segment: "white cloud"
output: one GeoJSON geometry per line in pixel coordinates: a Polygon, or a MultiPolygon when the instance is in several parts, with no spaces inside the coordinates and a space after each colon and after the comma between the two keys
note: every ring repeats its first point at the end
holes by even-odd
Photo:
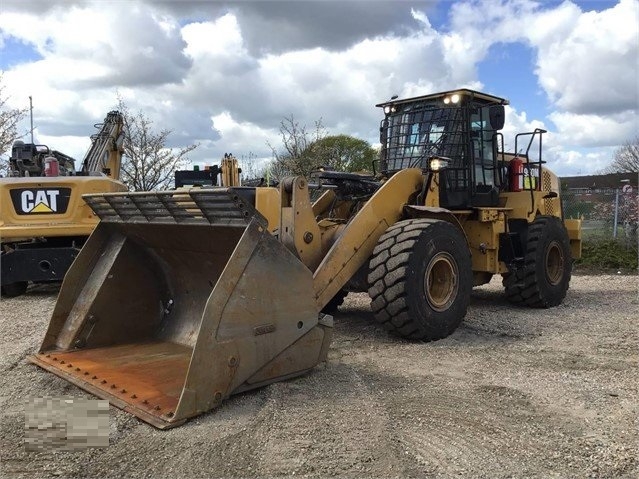
{"type": "Polygon", "coordinates": [[[637,81],[639,50],[639,2],[635,0],[621,0],[614,7],[601,11],[582,12],[578,6],[568,0],[550,9],[542,3],[520,0],[505,2],[497,0],[486,0],[478,3],[458,2],[451,9],[451,31],[445,36],[446,56],[458,71],[468,71],[484,58],[490,46],[494,43],[524,41],[535,49],[538,81],[558,109],[578,113],[604,114],[637,108],[637,81]]]}
{"type": "MultiPolygon", "coordinates": [[[[91,141],[88,135],[86,137],[68,136],[52,136],[40,134],[36,131],[37,143],[49,146],[50,150],[57,150],[75,159],[75,168],[80,170],[83,158],[91,145],[91,141]]],[[[88,131],[86,133],[94,133],[88,131]]]]}
{"type": "Polygon", "coordinates": [[[23,108],[28,105],[28,97],[33,96],[35,124],[48,136],[81,135],[94,123],[99,122],[116,103],[116,89],[128,85],[139,93],[149,92],[154,86],[179,80],[189,65],[189,60],[183,53],[184,42],[175,27],[176,22],[157,15],[144,4],[116,3],[105,9],[101,3],[44,10],[40,15],[7,11],[0,14],[0,31],[3,38],[12,37],[20,42],[31,46],[42,58],[36,61],[19,64],[4,72],[3,80],[9,97],[8,106],[23,108]],[[24,28],[25,25],[37,25],[37,28],[24,28]]]}
{"type": "Polygon", "coordinates": [[[239,156],[243,153],[250,153],[264,155],[265,149],[268,142],[276,144],[279,137],[279,132],[275,129],[265,129],[248,122],[239,122],[234,119],[230,112],[226,111],[212,118],[213,127],[219,131],[224,144],[225,152],[237,154],[239,156]]]}
{"type": "MultiPolygon", "coordinates": [[[[277,142],[279,121],[290,115],[309,126],[320,117],[331,132],[352,134],[376,143],[381,113],[373,106],[395,94],[405,97],[462,87],[492,90],[490,79],[479,78],[477,67],[496,43],[523,42],[534,50],[539,85],[547,95],[548,117],[530,120],[523,105],[507,109],[506,142],[517,132],[543,127],[549,130],[545,140],[557,168],[599,164],[612,148],[637,132],[637,63],[638,53],[637,0],[621,0],[615,7],[599,12],[585,12],[569,1],[553,6],[528,0],[486,0],[451,2],[446,26],[434,27],[424,4],[403,2],[374,6],[380,9],[405,9],[393,16],[392,27],[385,31],[377,20],[373,29],[340,36],[333,43],[314,22],[313,38],[296,43],[309,16],[300,9],[290,13],[242,3],[206,8],[193,3],[181,19],[181,4],[155,4],[151,2],[89,3],[54,5],[37,13],[18,2],[0,15],[0,50],[8,37],[32,46],[43,58],[14,66],[3,75],[11,105],[24,107],[29,95],[33,95],[37,126],[52,147],[65,151],[64,144],[76,145],[70,134],[85,143],[93,125],[115,106],[117,89],[132,110],[143,109],[159,128],[172,129],[172,146],[199,142],[203,145],[191,155],[195,162],[219,158],[224,152],[268,154],[267,139],[277,142]],[[270,18],[282,29],[281,36],[262,48],[254,42],[265,35],[252,29],[264,27],[264,18],[270,18]]],[[[316,16],[316,22],[329,22],[330,16],[316,16]]]]}
{"type": "MultiPolygon", "coordinates": [[[[570,166],[577,156],[581,159],[581,171],[588,172],[584,165],[596,165],[598,169],[606,154],[608,163],[611,159],[610,148],[598,149],[592,158],[583,153],[584,149],[618,145],[635,136],[639,128],[638,99],[639,83],[639,2],[635,0],[620,0],[618,4],[606,10],[584,12],[572,2],[566,1],[554,7],[526,0],[515,0],[508,2],[497,0],[486,0],[482,2],[458,2],[451,9],[451,27],[445,38],[446,57],[455,70],[470,76],[478,61],[484,58],[490,46],[499,42],[525,42],[536,51],[536,71],[539,84],[548,96],[550,109],[547,140],[548,146],[553,148],[556,157],[570,166]]],[[[513,130],[513,125],[525,126],[522,121],[515,121],[507,129],[513,130]]],[[[507,123],[518,118],[512,114],[507,117],[507,123]]]]}
{"type": "Polygon", "coordinates": [[[559,109],[574,113],[607,115],[637,108],[638,64],[639,53],[638,4],[637,0],[621,0],[619,4],[610,9],[600,12],[580,12],[577,7],[569,3],[562,4],[553,15],[547,13],[540,15],[527,31],[528,40],[538,48],[537,71],[540,83],[559,109]]]}
{"type": "Polygon", "coordinates": [[[201,59],[207,57],[215,58],[220,57],[231,57],[236,55],[247,56],[247,52],[244,48],[242,37],[236,18],[232,14],[227,14],[214,21],[191,23],[184,26],[181,30],[182,36],[186,43],[185,53],[194,59],[201,59]]]}
{"type": "MultiPolygon", "coordinates": [[[[525,111],[518,112],[513,106],[505,106],[506,115],[504,128],[502,132],[504,139],[505,147],[505,151],[515,152],[515,138],[517,134],[524,132],[532,132],[536,129],[548,130],[547,126],[542,121],[535,119],[529,120],[525,111]]],[[[546,144],[550,141],[552,144],[552,133],[544,134],[542,141],[546,144]]],[[[516,148],[517,152],[521,152],[520,143],[523,140],[519,140],[516,148]]]]}
{"type": "Polygon", "coordinates": [[[544,158],[547,162],[547,167],[561,177],[570,176],[579,176],[589,174],[596,174],[610,164],[610,160],[614,153],[614,148],[597,148],[587,151],[583,151],[571,149],[564,150],[561,146],[547,147],[544,158]]]}
{"type": "Polygon", "coordinates": [[[72,6],[66,9],[54,9],[44,13],[37,20],[30,14],[9,12],[0,16],[0,28],[5,36],[11,36],[31,44],[44,59],[48,81],[55,83],[58,88],[87,86],[159,84],[178,80],[190,64],[182,52],[184,43],[166,17],[156,16],[149,6],[141,3],[111,3],[108,8],[100,8],[100,4],[90,4],[82,7],[72,6]],[[37,25],[37,28],[25,28],[25,25],[37,25]]]}
{"type": "Polygon", "coordinates": [[[583,147],[613,146],[618,145],[635,136],[638,130],[637,113],[630,111],[605,116],[590,114],[580,114],[565,112],[554,112],[549,115],[550,120],[555,124],[557,133],[561,136],[563,142],[568,145],[579,145],[583,147]]]}
{"type": "MultiPolygon", "coordinates": [[[[188,25],[183,28],[183,36],[187,44],[186,51],[193,60],[193,67],[185,77],[181,88],[173,87],[175,94],[188,104],[208,107],[212,116],[224,111],[232,111],[233,118],[244,124],[270,129],[278,125],[282,118],[292,115],[301,122],[311,125],[320,118],[329,130],[348,133],[375,141],[381,115],[374,105],[396,93],[411,94],[420,87],[419,95],[449,85],[450,70],[445,64],[438,34],[427,23],[422,31],[403,37],[389,35],[364,40],[343,51],[335,52],[320,48],[298,50],[252,58],[244,46],[239,24],[233,15],[227,14],[217,20],[188,25]],[[431,80],[416,85],[406,79],[428,75],[431,80]]],[[[221,132],[220,146],[227,141],[221,132]]]]}

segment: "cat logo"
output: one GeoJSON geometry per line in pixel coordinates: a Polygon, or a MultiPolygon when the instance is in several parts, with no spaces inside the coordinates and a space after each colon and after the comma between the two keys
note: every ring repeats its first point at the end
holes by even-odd
{"type": "Polygon", "coordinates": [[[11,190],[11,196],[15,211],[20,215],[47,214],[61,214],[66,212],[68,206],[71,190],[70,188],[48,188],[26,189],[19,189],[11,190]]]}

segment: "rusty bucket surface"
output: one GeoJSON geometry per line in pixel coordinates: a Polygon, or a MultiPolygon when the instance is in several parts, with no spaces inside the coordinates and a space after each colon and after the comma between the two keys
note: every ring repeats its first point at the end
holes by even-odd
{"type": "Polygon", "coordinates": [[[304,373],[326,357],[332,329],[332,317],[319,315],[313,294],[312,273],[266,229],[266,222],[238,189],[214,188],[190,192],[124,193],[89,195],[84,198],[102,220],[65,277],[40,353],[30,357],[30,361],[160,428],[174,427],[192,416],[214,408],[232,394],[304,373]]]}

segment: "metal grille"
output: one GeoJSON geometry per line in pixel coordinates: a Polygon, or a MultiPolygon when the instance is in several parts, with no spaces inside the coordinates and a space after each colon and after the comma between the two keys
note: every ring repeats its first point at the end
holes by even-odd
{"type": "Polygon", "coordinates": [[[545,198],[544,201],[544,206],[545,214],[548,215],[555,215],[555,204],[556,198],[545,198]]]}
{"type": "MultiPolygon", "coordinates": [[[[544,203],[545,215],[554,215],[560,211],[556,206],[556,198],[545,198],[544,203]]],[[[548,192],[552,191],[552,180],[551,176],[548,172],[544,170],[542,174],[542,191],[548,192]]]]}
{"type": "Polygon", "coordinates": [[[266,227],[266,221],[258,211],[233,189],[217,188],[215,189],[200,189],[196,191],[184,192],[173,191],[113,193],[84,195],[83,198],[101,220],[105,222],[184,224],[202,224],[236,226],[244,227],[251,219],[256,218],[266,227]]]}
{"type": "Polygon", "coordinates": [[[463,110],[458,107],[442,107],[440,103],[426,102],[419,102],[401,106],[402,111],[390,117],[385,141],[386,169],[391,172],[413,167],[427,169],[430,157],[439,156],[447,157],[453,160],[448,169],[451,173],[451,178],[455,178],[454,186],[458,188],[467,188],[467,177],[456,170],[465,170],[467,166],[462,163],[467,146],[464,140],[466,136],[464,131],[463,110]]]}
{"type": "Polygon", "coordinates": [[[542,191],[552,191],[552,180],[551,176],[547,171],[543,171],[543,180],[542,191]]]}

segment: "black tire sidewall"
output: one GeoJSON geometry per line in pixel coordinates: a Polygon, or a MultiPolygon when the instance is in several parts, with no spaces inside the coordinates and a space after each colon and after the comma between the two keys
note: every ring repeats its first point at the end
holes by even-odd
{"type": "Polygon", "coordinates": [[[472,287],[472,266],[469,248],[464,236],[454,225],[443,221],[439,221],[426,228],[418,238],[408,264],[408,268],[406,276],[406,299],[408,308],[414,318],[423,318],[419,327],[428,329],[430,337],[444,337],[449,335],[458,327],[466,313],[469,304],[472,287]],[[449,307],[443,311],[434,310],[430,305],[424,291],[425,276],[428,265],[433,258],[440,253],[448,253],[456,265],[458,278],[456,295],[449,307]]]}
{"type": "Polygon", "coordinates": [[[25,293],[29,284],[25,281],[19,281],[21,282],[12,283],[2,286],[0,292],[2,296],[9,297],[16,297],[21,295],[25,293]]]}
{"type": "Polygon", "coordinates": [[[534,255],[534,261],[535,273],[540,297],[545,306],[555,306],[561,303],[564,298],[570,282],[572,266],[572,260],[569,239],[568,235],[560,219],[555,217],[544,217],[541,232],[534,255]],[[555,284],[549,283],[546,268],[546,256],[550,247],[555,241],[561,250],[563,255],[563,266],[561,279],[555,284]]]}

